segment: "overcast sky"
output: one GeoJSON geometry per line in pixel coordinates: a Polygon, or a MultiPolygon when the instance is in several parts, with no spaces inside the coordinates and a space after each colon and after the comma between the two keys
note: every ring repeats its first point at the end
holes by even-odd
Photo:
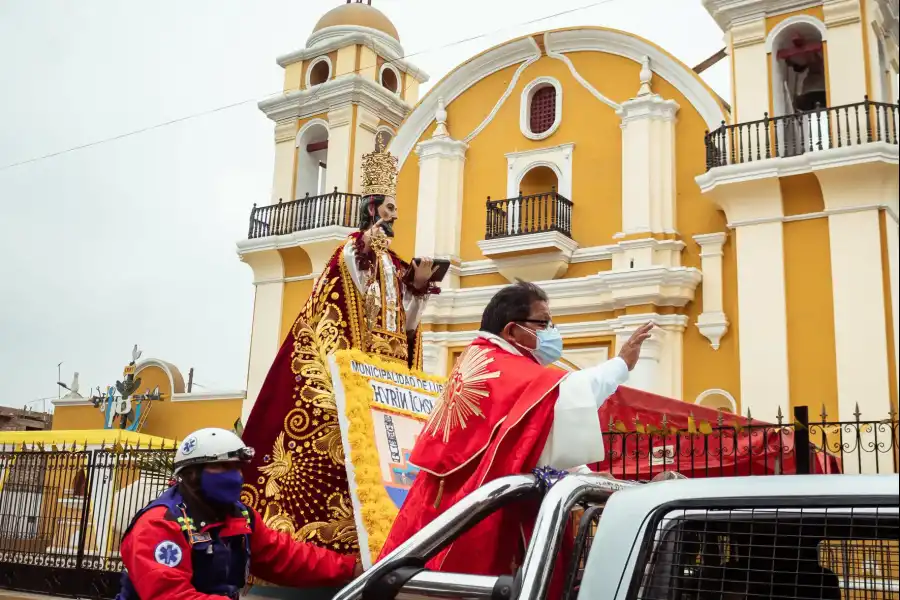
{"type": "MultiPolygon", "coordinates": [[[[245,389],[252,312],[251,269],[237,259],[234,242],[246,236],[250,207],[269,200],[273,164],[273,125],[256,107],[256,101],[281,89],[282,73],[274,57],[303,46],[318,17],[345,0],[0,0],[0,405],[42,407],[37,399],[57,396],[57,363],[62,362],[62,381],[70,382],[73,371],[81,372],[81,390],[115,383],[136,342],[150,356],[174,363],[185,373],[194,366],[197,391],[245,389]],[[145,128],[144,132],[16,166],[7,166],[145,128]],[[219,111],[159,127],[152,127],[222,107],[219,111]]],[[[542,30],[583,24],[608,26],[634,32],[655,42],[693,66],[722,48],[722,34],[698,0],[454,0],[372,0],[397,25],[406,54],[436,80],[471,55],[513,37],[542,30]]],[[[703,75],[724,98],[730,97],[725,60],[703,75]]]]}

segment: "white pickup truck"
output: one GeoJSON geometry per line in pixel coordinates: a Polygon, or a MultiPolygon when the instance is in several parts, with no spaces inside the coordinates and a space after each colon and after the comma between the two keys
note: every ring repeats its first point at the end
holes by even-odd
{"type": "Polygon", "coordinates": [[[642,484],[613,481],[594,475],[567,475],[548,488],[534,477],[522,475],[495,480],[464,499],[336,595],[334,600],[558,600],[547,596],[555,557],[562,550],[567,521],[576,518],[576,548],[567,565],[564,600],[763,599],[900,599],[900,560],[898,550],[900,476],[896,475],[867,475],[779,476],[681,480],[642,484]],[[538,496],[544,496],[524,562],[515,576],[490,577],[427,571],[420,566],[448,543],[502,505],[538,496]]]}

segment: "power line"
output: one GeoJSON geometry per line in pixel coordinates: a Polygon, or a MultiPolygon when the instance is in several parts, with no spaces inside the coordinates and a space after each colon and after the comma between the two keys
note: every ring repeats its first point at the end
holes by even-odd
{"type": "MultiPolygon", "coordinates": [[[[109,137],[9,164],[0,167],[0,172],[17,167],[104,144],[172,125],[217,113],[275,96],[284,94],[284,90],[280,90],[261,97],[256,96],[244,100],[188,115],[109,137]]],[[[455,41],[439,46],[407,54],[385,62],[391,63],[448,48],[494,35],[501,32],[578,12],[621,0],[598,0],[589,4],[548,15],[455,41]]],[[[336,74],[333,78],[353,73],[358,74],[361,68],[357,68],[336,74]]],[[[319,99],[318,90],[312,100],[319,99]]],[[[374,38],[370,38],[372,42],[373,51],[375,43],[374,38]]],[[[405,91],[413,84],[411,83],[403,90],[405,91]]]]}

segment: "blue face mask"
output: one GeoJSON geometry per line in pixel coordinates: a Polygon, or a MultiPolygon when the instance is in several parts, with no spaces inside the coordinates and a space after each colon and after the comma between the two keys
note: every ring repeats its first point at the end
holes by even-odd
{"type": "Polygon", "coordinates": [[[549,328],[535,331],[528,330],[535,335],[537,343],[535,349],[529,351],[536,360],[542,365],[547,366],[557,361],[562,357],[563,351],[563,343],[561,335],[556,327],[549,327],[549,328]]]}
{"type": "Polygon", "coordinates": [[[236,469],[222,472],[209,472],[205,471],[201,472],[200,483],[201,490],[205,498],[210,501],[225,504],[231,504],[239,501],[241,489],[243,484],[243,478],[240,470],[236,469]]]}

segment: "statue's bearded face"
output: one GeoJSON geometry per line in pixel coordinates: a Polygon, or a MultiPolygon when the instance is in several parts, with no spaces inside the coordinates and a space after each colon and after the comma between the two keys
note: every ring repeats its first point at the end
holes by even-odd
{"type": "Polygon", "coordinates": [[[365,230],[371,227],[380,220],[382,221],[382,228],[386,235],[391,238],[394,237],[393,225],[398,217],[398,213],[396,201],[394,196],[383,196],[378,195],[369,197],[363,217],[360,223],[360,229],[365,230]]]}

